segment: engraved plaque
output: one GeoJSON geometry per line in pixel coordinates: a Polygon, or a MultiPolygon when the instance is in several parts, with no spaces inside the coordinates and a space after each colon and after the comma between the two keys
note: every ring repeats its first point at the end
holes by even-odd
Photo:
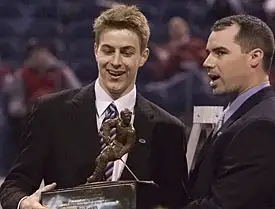
{"type": "Polygon", "coordinates": [[[42,193],[42,204],[52,209],[119,209],[145,209],[149,208],[154,204],[153,197],[154,192],[157,187],[154,183],[150,182],[124,181],[120,181],[116,182],[101,182],[88,184],[81,186],[65,189],[61,189],[49,192],[42,193]]]}

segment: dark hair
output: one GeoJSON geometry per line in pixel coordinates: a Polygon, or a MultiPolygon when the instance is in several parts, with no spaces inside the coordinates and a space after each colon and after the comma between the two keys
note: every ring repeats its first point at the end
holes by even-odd
{"type": "Polygon", "coordinates": [[[42,40],[40,40],[36,38],[31,38],[28,42],[26,50],[26,56],[27,58],[31,56],[33,53],[34,52],[39,50],[43,50],[43,49],[48,51],[50,52],[55,56],[57,55],[56,50],[54,46],[53,45],[53,44],[47,42],[42,40]]]}
{"type": "Polygon", "coordinates": [[[270,71],[272,61],[274,53],[274,35],[272,31],[268,25],[258,18],[256,17],[244,14],[239,15],[235,15],[223,18],[215,22],[211,30],[214,31],[219,31],[236,24],[241,28],[235,37],[235,42],[240,45],[243,53],[247,53],[254,49],[258,48],[262,49],[264,53],[263,62],[263,67],[266,72],[270,71]]]}

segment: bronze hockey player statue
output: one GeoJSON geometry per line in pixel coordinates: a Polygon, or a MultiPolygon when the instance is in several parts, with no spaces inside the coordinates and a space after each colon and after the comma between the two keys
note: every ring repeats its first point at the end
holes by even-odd
{"type": "Polygon", "coordinates": [[[104,180],[104,175],[105,169],[108,163],[108,162],[115,161],[122,158],[121,157],[125,154],[129,152],[135,143],[136,137],[136,133],[134,128],[131,123],[132,113],[129,109],[125,109],[120,112],[120,118],[118,117],[113,119],[109,119],[105,121],[102,125],[102,132],[99,134],[103,139],[106,145],[96,159],[96,167],[92,176],[87,179],[87,183],[97,182],[104,180]],[[116,134],[113,140],[110,136],[110,133],[113,128],[117,129],[116,130],[116,134]]]}

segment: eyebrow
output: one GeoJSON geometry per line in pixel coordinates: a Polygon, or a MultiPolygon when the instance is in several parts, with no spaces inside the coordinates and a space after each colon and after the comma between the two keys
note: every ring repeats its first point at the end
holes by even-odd
{"type": "MultiPolygon", "coordinates": [[[[226,52],[230,51],[226,48],[221,46],[220,47],[216,47],[211,50],[214,52],[223,50],[224,51],[228,51],[226,52]]],[[[209,55],[210,51],[209,48],[208,50],[207,48],[206,51],[209,55]]]]}
{"type": "Polygon", "coordinates": [[[121,48],[124,50],[135,50],[136,48],[132,46],[125,46],[121,48]]]}
{"type": "Polygon", "coordinates": [[[103,44],[101,48],[115,48],[107,44],[103,44]]]}
{"type": "MultiPolygon", "coordinates": [[[[130,45],[126,46],[121,47],[122,50],[135,50],[135,47],[130,45]]],[[[107,44],[103,44],[102,47],[103,48],[116,48],[114,47],[113,47],[107,44]]]]}

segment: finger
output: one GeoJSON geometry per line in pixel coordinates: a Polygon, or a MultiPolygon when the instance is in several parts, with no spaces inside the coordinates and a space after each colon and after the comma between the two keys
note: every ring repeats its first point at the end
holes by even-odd
{"type": "Polygon", "coordinates": [[[56,183],[52,183],[52,184],[47,185],[43,187],[40,189],[39,188],[39,192],[45,192],[53,190],[56,186],[57,184],[56,183]]]}
{"type": "MultiPolygon", "coordinates": [[[[36,202],[39,202],[41,199],[41,194],[44,192],[50,191],[54,189],[55,188],[57,184],[56,183],[52,183],[52,184],[47,185],[39,189],[33,194],[29,197],[36,202]]],[[[36,209],[35,207],[34,209],[36,209]]]]}
{"type": "Polygon", "coordinates": [[[50,209],[46,207],[41,205],[40,203],[36,202],[32,204],[32,209],[50,209]]]}

